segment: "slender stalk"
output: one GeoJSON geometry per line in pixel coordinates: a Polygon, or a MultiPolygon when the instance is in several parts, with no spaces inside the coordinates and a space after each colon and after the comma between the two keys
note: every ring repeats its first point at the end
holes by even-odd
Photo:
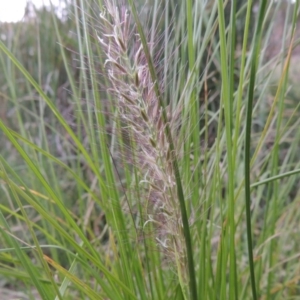
{"type": "Polygon", "coordinates": [[[141,40],[147,61],[152,80],[154,83],[154,90],[160,106],[162,109],[162,117],[165,124],[165,133],[169,144],[172,162],[172,164],[174,171],[177,189],[178,198],[179,200],[184,234],[186,246],[188,264],[191,299],[198,300],[197,296],[197,292],[195,272],[193,257],[193,251],[188,219],[181,179],[177,159],[175,153],[175,149],[169,125],[167,121],[167,116],[163,99],[159,89],[158,80],[153,64],[149,49],[146,40],[144,32],[138,16],[136,8],[133,0],[128,0],[131,8],[141,40]]]}
{"type": "Polygon", "coordinates": [[[247,239],[248,243],[248,257],[249,261],[250,273],[252,292],[253,299],[256,300],[257,298],[257,293],[255,279],[255,275],[253,253],[252,233],[251,226],[251,180],[250,176],[251,168],[251,157],[250,153],[251,147],[251,138],[252,116],[255,83],[257,72],[257,68],[262,34],[262,30],[267,1],[263,0],[260,5],[258,21],[254,42],[254,50],[252,53],[252,61],[248,94],[248,96],[246,122],[245,145],[245,190],[246,212],[247,239]]]}
{"type": "Polygon", "coordinates": [[[227,44],[226,46],[225,23],[223,0],[218,0],[218,8],[220,43],[221,65],[222,87],[222,105],[224,105],[225,126],[226,138],[228,169],[228,219],[229,227],[228,225],[229,241],[230,272],[229,279],[229,295],[230,299],[237,299],[237,292],[236,288],[237,286],[236,265],[235,242],[235,224],[234,215],[235,217],[234,202],[234,165],[232,147],[232,123],[233,117],[231,114],[231,108],[232,96],[230,92],[230,78],[228,72],[228,60],[226,52],[227,44]]]}

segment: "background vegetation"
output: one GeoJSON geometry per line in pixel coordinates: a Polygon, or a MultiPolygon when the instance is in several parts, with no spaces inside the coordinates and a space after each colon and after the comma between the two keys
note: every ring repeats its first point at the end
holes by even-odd
{"type": "Polygon", "coordinates": [[[67,4],[62,16],[58,17],[54,9],[44,8],[26,16],[23,23],[0,24],[0,188],[0,299],[300,299],[299,231],[300,227],[299,161],[300,129],[299,86],[299,1],[197,1],[155,0],[101,1],[75,0],[67,4]]]}

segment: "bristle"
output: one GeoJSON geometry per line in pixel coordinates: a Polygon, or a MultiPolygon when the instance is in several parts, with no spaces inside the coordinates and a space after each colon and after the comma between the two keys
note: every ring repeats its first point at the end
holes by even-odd
{"type": "MultiPolygon", "coordinates": [[[[133,134],[127,135],[135,139],[136,148],[135,153],[138,157],[137,163],[140,173],[144,179],[142,184],[147,186],[147,193],[151,211],[146,212],[149,218],[145,225],[150,222],[154,223],[156,230],[156,240],[161,246],[164,253],[174,261],[174,266],[178,266],[178,258],[182,267],[181,276],[185,277],[185,244],[182,229],[180,209],[177,199],[177,190],[174,171],[170,162],[171,154],[164,131],[165,125],[162,119],[162,111],[153,89],[153,84],[139,35],[129,36],[129,16],[127,10],[120,13],[119,9],[106,0],[107,12],[109,21],[105,19],[106,15],[102,13],[101,17],[104,21],[102,37],[98,38],[106,53],[107,59],[105,63],[108,70],[109,78],[113,87],[113,92],[117,100],[116,105],[119,109],[120,118],[127,123],[126,127],[133,134]],[[134,55],[127,44],[135,42],[132,48],[138,49],[134,55]],[[105,27],[106,22],[112,26],[105,27]]],[[[171,109],[168,113],[169,124],[173,124],[171,109]]]]}

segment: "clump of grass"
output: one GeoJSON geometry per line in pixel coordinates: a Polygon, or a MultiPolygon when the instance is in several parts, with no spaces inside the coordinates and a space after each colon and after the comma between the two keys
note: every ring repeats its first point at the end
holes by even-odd
{"type": "Polygon", "coordinates": [[[25,298],[60,299],[164,300],[233,299],[287,299],[299,296],[299,195],[299,120],[299,104],[295,107],[286,102],[286,92],[290,89],[289,66],[296,39],[295,31],[300,5],[285,1],[263,1],[257,15],[250,1],[169,1],[147,0],[144,16],[135,9],[145,4],[143,0],[128,0],[130,12],[118,1],[106,1],[106,8],[83,0],[70,7],[73,35],[50,13],[40,16],[43,20],[48,16],[47,30],[59,51],[60,79],[51,76],[57,62],[56,54],[44,64],[46,45],[41,37],[46,36],[39,26],[46,23],[36,22],[36,31],[27,30],[32,24],[20,24],[37,45],[37,56],[27,61],[20,53],[27,47],[17,38],[4,42],[0,40],[1,88],[0,100],[4,97],[12,111],[4,112],[5,120],[0,119],[0,134],[4,142],[1,146],[0,167],[1,202],[0,207],[0,294],[3,286],[26,293],[25,298]],[[279,82],[271,102],[269,92],[272,75],[268,72],[266,46],[259,47],[268,41],[268,31],[279,19],[271,12],[282,4],[288,5],[282,49],[275,64],[281,67],[279,82]],[[48,79],[72,91],[59,98],[54,83],[49,91],[48,79]],[[241,20],[243,41],[235,38],[241,20]],[[158,28],[162,29],[159,42],[153,45],[158,28]],[[154,67],[152,61],[159,51],[159,66],[154,67]],[[66,147],[59,142],[67,138],[72,141],[66,147]],[[249,37],[252,28],[256,28],[252,43],[249,37]],[[106,74],[99,81],[99,70],[105,70],[106,74]],[[78,63],[74,65],[74,52],[78,52],[78,63]],[[100,23],[99,38],[93,34],[100,23]],[[172,107],[165,110],[163,98],[172,107]],[[74,50],[72,55],[67,55],[66,47],[74,50]],[[72,110],[66,109],[63,103],[70,103],[72,110]],[[55,151],[54,142],[64,151],[55,151]],[[186,230],[192,234],[192,244],[189,240],[186,230]],[[72,115],[73,124],[67,116],[66,110],[72,115]],[[247,202],[243,194],[247,185],[247,202]],[[150,21],[143,22],[146,14],[150,21]],[[244,117],[247,109],[247,123],[244,117]],[[34,122],[34,128],[27,125],[34,122]]]}
{"type": "MultiPolygon", "coordinates": [[[[172,157],[177,154],[172,153],[165,130],[166,125],[163,116],[163,108],[160,104],[154,89],[154,85],[139,34],[133,34],[132,26],[128,11],[124,6],[120,9],[110,2],[106,0],[106,9],[100,15],[103,25],[103,31],[98,38],[107,57],[105,64],[107,71],[107,75],[112,86],[111,91],[122,125],[122,130],[126,131],[131,143],[131,154],[127,153],[127,161],[135,163],[140,175],[143,179],[139,184],[143,186],[143,192],[140,198],[145,202],[141,205],[146,208],[147,220],[143,223],[144,228],[149,223],[153,223],[156,233],[155,239],[165,254],[177,267],[178,274],[185,290],[188,278],[186,267],[186,255],[184,235],[176,184],[176,180],[172,163],[172,157]]],[[[178,109],[168,110],[168,125],[174,133],[178,120],[178,109]]]]}

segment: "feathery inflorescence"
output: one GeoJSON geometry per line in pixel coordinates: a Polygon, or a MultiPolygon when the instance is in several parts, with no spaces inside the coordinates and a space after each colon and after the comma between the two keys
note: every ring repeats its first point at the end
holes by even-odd
{"type": "MultiPolygon", "coordinates": [[[[153,222],[156,232],[156,240],[170,259],[172,259],[179,269],[181,277],[186,279],[185,270],[186,261],[185,247],[179,203],[177,197],[177,190],[174,171],[172,164],[172,155],[164,130],[166,125],[162,116],[162,110],[154,90],[154,83],[151,78],[142,44],[138,34],[132,34],[129,13],[124,6],[120,8],[106,0],[106,11],[100,14],[102,22],[102,33],[99,39],[107,58],[105,62],[108,77],[112,86],[112,92],[117,105],[120,118],[134,140],[138,168],[143,179],[142,184],[146,186],[148,198],[147,200],[150,204],[147,214],[148,218],[144,226],[149,222],[153,222]]],[[[169,125],[174,123],[172,113],[168,112],[169,125]]]]}

